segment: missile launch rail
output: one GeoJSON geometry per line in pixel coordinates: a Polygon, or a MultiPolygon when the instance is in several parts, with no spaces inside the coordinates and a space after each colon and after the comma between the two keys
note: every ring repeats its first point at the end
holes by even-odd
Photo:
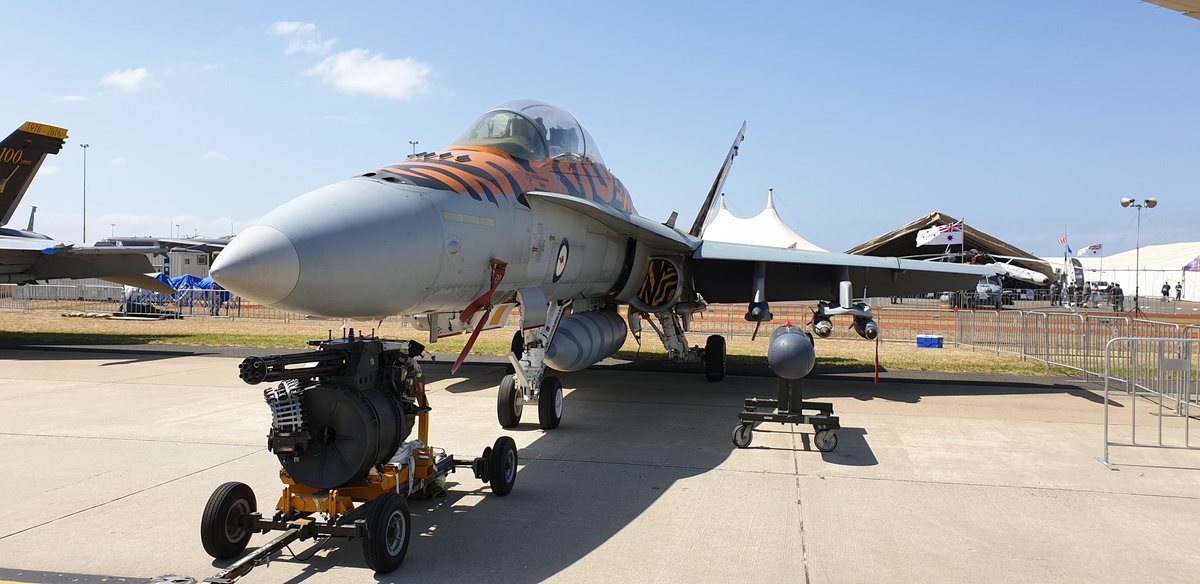
{"type": "Polygon", "coordinates": [[[814,429],[813,443],[820,452],[831,452],[837,447],[836,429],[841,428],[839,418],[833,415],[833,404],[824,402],[803,401],[802,379],[786,379],[778,377],[778,399],[745,398],[744,409],[738,415],[740,424],[733,429],[732,442],[739,448],[747,448],[751,444],[754,426],[763,422],[777,422],[781,424],[811,424],[814,429]],[[806,409],[816,413],[805,413],[806,409]]]}
{"type": "Polygon", "coordinates": [[[354,338],[352,329],[348,338],[311,342],[319,350],[302,353],[248,358],[241,365],[241,378],[247,382],[282,381],[280,388],[263,392],[272,408],[273,420],[268,446],[284,464],[279,473],[285,488],[270,519],[258,512],[254,493],[246,483],[226,482],[212,492],[201,519],[201,539],[207,553],[218,560],[238,559],[204,583],[229,584],[269,561],[293,542],[314,539],[319,541],[295,558],[305,560],[332,538],[361,539],[367,566],[379,573],[391,572],[403,562],[412,535],[407,499],[433,497],[444,493],[446,475],[468,465],[476,478],[491,484],[493,494],[504,497],[515,485],[518,451],[512,438],[503,435],[473,460],[460,460],[428,445],[429,407],[417,358],[425,348],[415,341],[399,342],[367,337],[354,338]],[[372,457],[384,452],[385,462],[369,464],[368,471],[329,479],[323,469],[319,474],[301,463],[304,457],[321,457],[347,428],[345,412],[334,422],[312,410],[346,402],[346,397],[321,397],[322,386],[333,387],[347,395],[388,392],[396,394],[385,401],[376,396],[362,398],[363,410],[382,418],[388,416],[401,428],[391,437],[385,430],[372,457]],[[242,555],[253,533],[283,532],[249,553],[242,555]],[[305,485],[294,476],[298,473],[320,480],[342,481],[335,485],[305,485]],[[405,442],[415,420],[418,437],[405,442]]]}

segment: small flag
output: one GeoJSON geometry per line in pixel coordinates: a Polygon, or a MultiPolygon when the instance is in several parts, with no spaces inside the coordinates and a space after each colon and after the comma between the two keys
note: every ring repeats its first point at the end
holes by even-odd
{"type": "Polygon", "coordinates": [[[1069,245],[1067,245],[1066,248],[1066,255],[1069,255],[1073,253],[1073,252],[1069,245]]]}
{"type": "Polygon", "coordinates": [[[1102,244],[1094,244],[1079,250],[1077,254],[1078,257],[1092,256],[1096,256],[1101,255],[1102,251],[1102,244]]]}
{"type": "Polygon", "coordinates": [[[1068,239],[1066,235],[1064,235],[1058,239],[1058,244],[1063,245],[1067,243],[1068,239]]]}
{"type": "Polygon", "coordinates": [[[941,244],[952,245],[960,244],[962,241],[963,223],[959,222],[952,224],[932,227],[918,231],[916,235],[916,246],[935,245],[941,244]]]}

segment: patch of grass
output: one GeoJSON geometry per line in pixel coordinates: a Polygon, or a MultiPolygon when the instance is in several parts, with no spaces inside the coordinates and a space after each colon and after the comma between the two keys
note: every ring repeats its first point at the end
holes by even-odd
{"type": "MultiPolygon", "coordinates": [[[[293,351],[305,349],[308,340],[340,335],[341,321],[305,319],[289,322],[242,319],[193,319],[139,322],[81,318],[68,318],[45,311],[0,312],[0,344],[133,345],[137,344],[230,347],[250,347],[293,351]]],[[[968,374],[1051,375],[1079,375],[1069,369],[1050,367],[1035,361],[1023,361],[1012,355],[952,346],[942,349],[917,349],[911,343],[885,342],[878,347],[883,370],[933,371],[968,374]]],[[[875,362],[875,344],[857,339],[818,339],[816,372],[871,371],[875,362]]],[[[728,361],[734,363],[765,365],[769,338],[763,335],[753,342],[746,335],[727,338],[728,361]]],[[[471,352],[475,355],[503,356],[508,353],[513,332],[512,328],[482,332],[471,352]]],[[[427,333],[389,321],[380,326],[378,322],[357,323],[356,331],[376,330],[387,339],[414,339],[427,344],[427,333]]],[[[667,351],[651,337],[641,348],[631,337],[614,356],[619,359],[665,360],[667,351]]],[[[430,351],[445,355],[457,355],[468,340],[466,334],[443,339],[428,346],[430,351]]],[[[692,340],[700,340],[703,335],[697,332],[692,340]]]]}
{"type": "Polygon", "coordinates": [[[0,332],[0,343],[11,344],[108,345],[171,345],[288,348],[303,348],[308,338],[294,335],[242,335],[223,333],[118,333],[50,331],[44,332],[7,332],[0,332]]]}

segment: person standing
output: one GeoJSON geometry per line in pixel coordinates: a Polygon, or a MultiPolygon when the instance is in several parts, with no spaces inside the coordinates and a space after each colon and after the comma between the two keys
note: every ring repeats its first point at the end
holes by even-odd
{"type": "Polygon", "coordinates": [[[1124,312],[1124,293],[1119,284],[1114,284],[1113,300],[1114,302],[1114,310],[1118,312],[1124,312]]]}
{"type": "Polygon", "coordinates": [[[1182,283],[1178,280],[1175,287],[1176,297],[1176,301],[1181,301],[1182,291],[1182,283]]]}
{"type": "Polygon", "coordinates": [[[1163,287],[1162,285],[1161,291],[1164,302],[1169,301],[1170,287],[1168,283],[1164,281],[1163,287]]]}

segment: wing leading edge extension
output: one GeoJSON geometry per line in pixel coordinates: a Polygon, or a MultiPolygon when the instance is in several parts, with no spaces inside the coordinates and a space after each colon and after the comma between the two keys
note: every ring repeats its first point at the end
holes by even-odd
{"type": "Polygon", "coordinates": [[[955,264],[789,249],[719,242],[703,242],[693,255],[695,288],[709,302],[745,302],[749,295],[757,264],[764,263],[766,267],[766,296],[773,301],[795,301],[834,298],[838,297],[838,282],[848,279],[853,285],[853,293],[858,296],[888,296],[973,288],[981,276],[997,275],[1000,271],[990,266],[955,264]]]}

